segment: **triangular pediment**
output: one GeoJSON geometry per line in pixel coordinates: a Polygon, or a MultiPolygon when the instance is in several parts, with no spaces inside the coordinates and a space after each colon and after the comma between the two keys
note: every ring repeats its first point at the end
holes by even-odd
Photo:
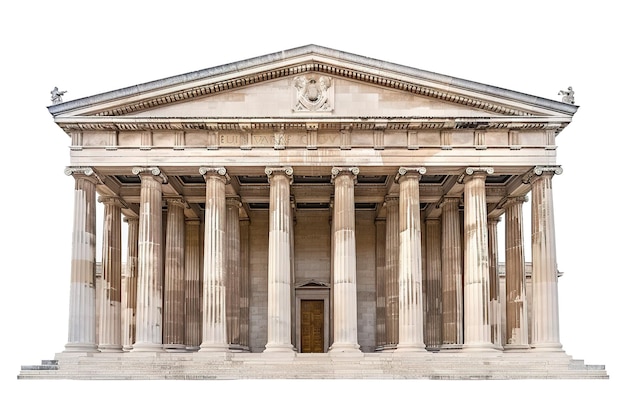
{"type": "Polygon", "coordinates": [[[94,96],[53,105],[48,108],[59,124],[112,123],[123,129],[125,120],[132,119],[134,123],[167,123],[174,118],[180,123],[222,123],[234,118],[238,119],[247,118],[250,122],[279,119],[282,123],[305,120],[353,122],[357,120],[384,123],[401,119],[410,123],[449,123],[450,119],[463,119],[480,124],[482,120],[519,120],[523,123],[537,119],[566,124],[576,110],[576,106],[495,87],[313,45],[302,47],[134,86],[94,96]]]}

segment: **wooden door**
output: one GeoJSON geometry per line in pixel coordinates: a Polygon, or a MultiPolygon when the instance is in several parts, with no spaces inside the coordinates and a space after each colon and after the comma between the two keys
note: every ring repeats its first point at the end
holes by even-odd
{"type": "Polygon", "coordinates": [[[304,353],[324,353],[324,300],[301,300],[301,351],[304,353]]]}

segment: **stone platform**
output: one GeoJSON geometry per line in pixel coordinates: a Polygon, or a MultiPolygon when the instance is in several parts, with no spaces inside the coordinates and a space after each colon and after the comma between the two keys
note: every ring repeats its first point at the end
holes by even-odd
{"type": "Polygon", "coordinates": [[[44,360],[41,365],[23,366],[17,379],[119,380],[202,380],[265,379],[423,379],[446,380],[481,379],[490,380],[523,379],[609,379],[604,365],[587,365],[581,360],[575,360],[563,353],[441,352],[437,353],[405,354],[387,352],[346,354],[315,354],[221,353],[195,353],[142,352],[135,353],[60,353],[52,360],[44,360]]]}

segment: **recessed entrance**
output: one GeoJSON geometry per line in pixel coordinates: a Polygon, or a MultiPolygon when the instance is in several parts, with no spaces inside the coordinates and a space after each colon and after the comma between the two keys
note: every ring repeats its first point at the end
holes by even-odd
{"type": "Polygon", "coordinates": [[[301,300],[301,321],[300,325],[301,333],[301,352],[306,353],[324,353],[324,300],[301,300]]]}

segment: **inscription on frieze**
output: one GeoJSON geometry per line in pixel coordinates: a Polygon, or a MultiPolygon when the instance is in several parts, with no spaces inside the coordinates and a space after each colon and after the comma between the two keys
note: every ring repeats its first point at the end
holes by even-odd
{"type": "Polygon", "coordinates": [[[237,147],[241,145],[241,134],[220,134],[219,140],[220,146],[229,147],[237,147]]]}

